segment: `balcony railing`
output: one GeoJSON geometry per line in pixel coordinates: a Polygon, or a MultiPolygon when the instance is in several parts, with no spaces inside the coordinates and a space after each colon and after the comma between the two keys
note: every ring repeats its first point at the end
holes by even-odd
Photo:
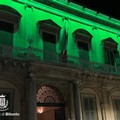
{"type": "Polygon", "coordinates": [[[54,53],[44,51],[39,49],[31,48],[25,48],[13,47],[2,45],[0,45],[0,59],[4,59],[2,60],[9,59],[17,60],[28,61],[36,61],[47,64],[52,64],[65,67],[69,67],[83,70],[87,70],[92,72],[105,74],[116,75],[120,75],[120,67],[116,66],[109,65],[97,63],[92,62],[88,61],[86,61],[77,57],[71,56],[64,56],[56,53],[52,54],[54,53]]]}

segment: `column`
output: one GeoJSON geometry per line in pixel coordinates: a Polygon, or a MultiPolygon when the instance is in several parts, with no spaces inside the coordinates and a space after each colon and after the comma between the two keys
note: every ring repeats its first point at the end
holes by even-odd
{"type": "Polygon", "coordinates": [[[73,87],[73,83],[70,83],[70,112],[69,119],[71,120],[75,120],[75,109],[74,106],[75,108],[74,103],[74,98],[73,87]]]}
{"type": "Polygon", "coordinates": [[[27,99],[28,113],[28,120],[36,120],[36,113],[37,115],[36,110],[36,86],[35,77],[33,73],[31,71],[28,76],[27,82],[26,86],[27,84],[27,99]]]}
{"type": "Polygon", "coordinates": [[[80,92],[79,87],[79,83],[80,82],[76,81],[74,82],[73,83],[73,90],[74,94],[73,92],[74,96],[74,100],[75,110],[75,116],[76,120],[81,120],[81,114],[80,111],[81,113],[80,109],[81,105],[80,102],[81,104],[80,97],[80,92]]]}
{"type": "Polygon", "coordinates": [[[106,120],[105,110],[104,107],[104,103],[100,103],[101,111],[102,116],[102,120],[106,120]]]}
{"type": "Polygon", "coordinates": [[[108,96],[107,93],[106,87],[107,88],[106,86],[101,86],[102,100],[100,106],[101,104],[101,108],[102,116],[103,120],[107,120],[106,114],[107,116],[106,112],[106,108],[110,110],[110,108],[107,108],[108,106],[107,107],[108,103],[108,98],[105,96],[108,96]]]}
{"type": "Polygon", "coordinates": [[[21,120],[26,120],[27,118],[27,113],[26,115],[27,111],[27,107],[28,107],[26,103],[26,97],[25,88],[21,87],[20,89],[21,93],[21,113],[20,114],[21,120]]]}

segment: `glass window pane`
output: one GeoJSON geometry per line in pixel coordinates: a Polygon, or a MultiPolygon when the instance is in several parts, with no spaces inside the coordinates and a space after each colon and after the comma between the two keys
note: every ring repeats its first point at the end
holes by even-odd
{"type": "Polygon", "coordinates": [[[84,107],[85,111],[89,111],[89,108],[88,99],[85,98],[84,101],[84,107]]]}
{"type": "Polygon", "coordinates": [[[44,32],[43,33],[43,40],[47,42],[54,43],[56,43],[56,35],[50,33],[44,32]]]}
{"type": "Polygon", "coordinates": [[[85,116],[85,120],[97,120],[96,110],[95,105],[96,107],[95,102],[95,98],[94,97],[90,98],[92,97],[86,97],[82,100],[85,100],[83,101],[84,105],[84,110],[85,116]]]}
{"type": "Polygon", "coordinates": [[[77,41],[77,42],[79,49],[82,49],[88,51],[89,50],[88,43],[83,42],[79,41],[77,41]]]}
{"type": "Polygon", "coordinates": [[[86,112],[86,120],[90,120],[90,116],[89,112],[86,112]]]}
{"type": "Polygon", "coordinates": [[[117,120],[119,120],[120,116],[120,115],[119,111],[116,111],[116,114],[117,120]]]}
{"type": "Polygon", "coordinates": [[[91,99],[89,99],[89,107],[91,111],[94,111],[94,101],[91,97],[91,99]]]}
{"type": "Polygon", "coordinates": [[[94,112],[90,112],[90,120],[95,120],[95,113],[94,112]]]}
{"type": "Polygon", "coordinates": [[[120,109],[119,108],[118,100],[114,100],[115,107],[116,111],[120,109]]]}

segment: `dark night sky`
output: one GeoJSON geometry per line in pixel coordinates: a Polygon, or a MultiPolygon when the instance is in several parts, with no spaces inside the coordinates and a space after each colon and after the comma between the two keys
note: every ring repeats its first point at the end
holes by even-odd
{"type": "Polygon", "coordinates": [[[70,1],[81,5],[96,11],[104,14],[109,16],[120,20],[120,5],[119,0],[70,0],[70,1]]]}

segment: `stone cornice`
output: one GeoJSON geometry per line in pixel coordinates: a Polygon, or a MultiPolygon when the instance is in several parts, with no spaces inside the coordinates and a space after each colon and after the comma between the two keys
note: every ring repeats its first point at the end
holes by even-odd
{"type": "Polygon", "coordinates": [[[120,21],[116,19],[112,18],[109,16],[107,16],[98,12],[94,11],[84,7],[71,2],[63,2],[55,0],[26,0],[28,1],[20,0],[12,0],[12,1],[20,3],[25,5],[25,7],[27,6],[31,6],[32,10],[35,8],[48,12],[65,17],[66,17],[66,15],[64,16],[62,13],[62,12],[67,14],[67,13],[70,15],[67,15],[68,19],[70,19],[74,21],[80,22],[81,23],[86,24],[93,27],[93,28],[97,28],[105,30],[113,33],[118,35],[119,36],[120,25],[120,21]],[[58,10],[60,14],[56,13],[54,9],[58,10]],[[49,9],[48,10],[46,9],[47,5],[49,9]],[[77,19],[74,19],[74,18],[76,15],[77,19]],[[85,20],[87,20],[87,22],[82,22],[85,20]],[[84,20],[77,20],[80,19],[79,18],[84,20]],[[96,23],[96,25],[92,25],[95,23],[96,23]],[[71,18],[71,16],[74,16],[74,17],[71,18]],[[51,8],[53,8],[52,10],[51,12],[51,8]],[[91,20],[91,25],[90,23],[91,20]],[[106,29],[105,27],[106,25],[106,29]],[[100,26],[101,25],[103,26],[100,26]]]}
{"type": "Polygon", "coordinates": [[[60,10],[74,15],[78,16],[78,17],[86,19],[91,21],[97,23],[107,26],[108,26],[115,29],[120,30],[120,21],[116,19],[110,17],[102,14],[95,11],[93,11],[87,8],[85,8],[79,5],[75,4],[71,2],[67,3],[68,2],[64,3],[52,0],[50,1],[45,0],[47,1],[41,0],[33,0],[35,1],[46,5],[60,10]]]}
{"type": "Polygon", "coordinates": [[[114,76],[109,74],[105,75],[107,74],[102,74],[95,72],[97,73],[89,71],[88,71],[77,69],[70,68],[57,66],[50,65],[37,63],[33,62],[35,63],[31,63],[35,72],[35,74],[38,80],[40,78],[45,78],[45,79],[49,78],[63,81],[64,80],[70,82],[78,81],[81,82],[87,81],[88,82],[94,82],[102,84],[120,84],[120,80],[119,82],[120,76],[114,76]]]}

